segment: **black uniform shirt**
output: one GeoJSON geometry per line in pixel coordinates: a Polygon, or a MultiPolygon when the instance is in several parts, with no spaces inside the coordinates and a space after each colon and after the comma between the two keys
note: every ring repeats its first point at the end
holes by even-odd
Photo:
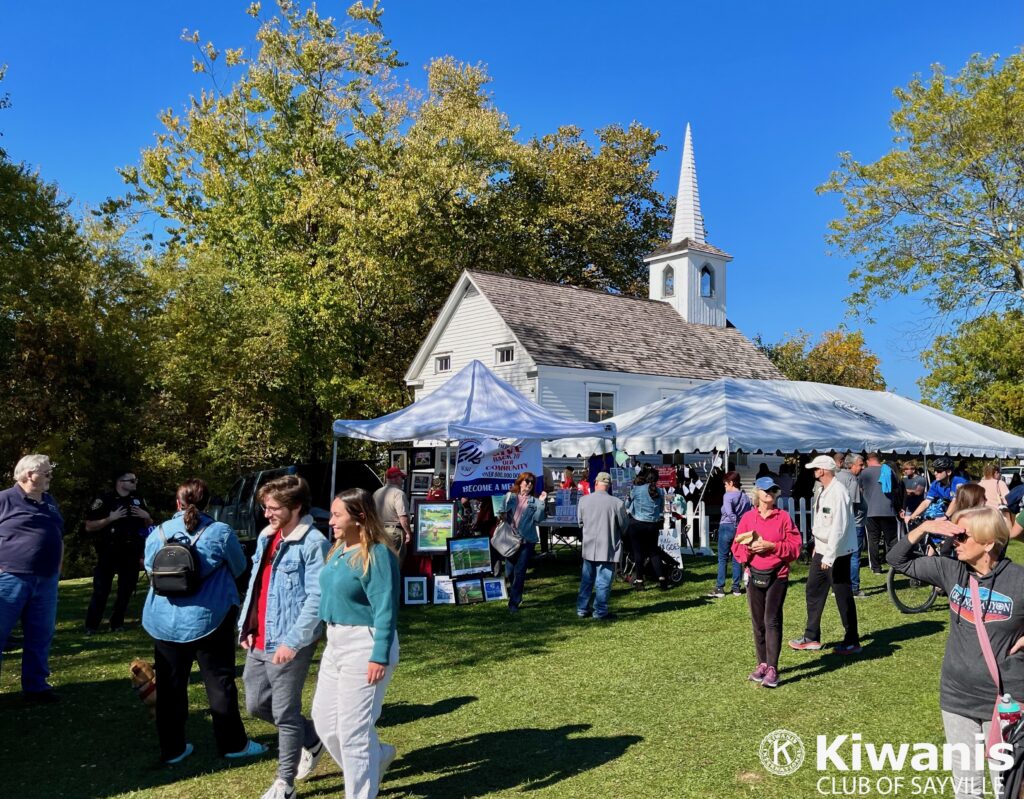
{"type": "Polygon", "coordinates": [[[87,515],[87,520],[94,521],[105,519],[114,511],[121,507],[127,508],[128,513],[125,517],[114,521],[107,526],[96,532],[100,539],[122,541],[141,540],[146,529],[150,525],[143,519],[131,514],[131,507],[139,507],[147,511],[145,501],[139,498],[133,493],[123,497],[115,491],[109,491],[104,493],[93,502],[87,515]]]}

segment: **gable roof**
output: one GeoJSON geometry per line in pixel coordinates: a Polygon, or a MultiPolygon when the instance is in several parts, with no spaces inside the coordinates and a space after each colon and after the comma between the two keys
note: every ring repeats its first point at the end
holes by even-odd
{"type": "Polygon", "coordinates": [[[644,258],[645,263],[658,257],[688,250],[692,250],[699,251],[731,260],[733,258],[728,253],[706,242],[702,241],[698,242],[688,237],[676,242],[672,242],[656,249],[644,258]]]}
{"type": "Polygon", "coordinates": [[[728,377],[759,379],[785,379],[773,364],[735,326],[721,327],[688,323],[667,303],[606,293],[600,291],[482,271],[466,271],[469,278],[501,316],[536,363],[549,366],[706,380],[728,377]],[[564,330],[568,324],[594,333],[578,341],[568,341],[564,330]]]}

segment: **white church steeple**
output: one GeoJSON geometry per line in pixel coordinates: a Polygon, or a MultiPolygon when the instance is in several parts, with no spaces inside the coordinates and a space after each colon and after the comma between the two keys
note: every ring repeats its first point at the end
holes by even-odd
{"type": "Polygon", "coordinates": [[[687,123],[685,134],[671,242],[644,258],[649,266],[649,299],[668,302],[687,322],[726,327],[726,265],[733,259],[730,255],[707,242],[703,216],[701,211],[691,128],[687,123]]]}
{"type": "Polygon", "coordinates": [[[683,152],[677,196],[674,222],[671,241],[677,243],[687,238],[694,242],[705,243],[705,228],[700,206],[699,192],[690,123],[687,123],[685,134],[683,152]]]}

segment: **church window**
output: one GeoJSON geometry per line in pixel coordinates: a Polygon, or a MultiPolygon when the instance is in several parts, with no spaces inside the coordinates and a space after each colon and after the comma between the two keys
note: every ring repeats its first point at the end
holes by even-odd
{"type": "Polygon", "coordinates": [[[674,297],[674,268],[671,266],[667,266],[663,273],[663,289],[662,296],[665,298],[674,297]]]}
{"type": "Polygon", "coordinates": [[[709,298],[715,296],[715,285],[714,272],[709,266],[705,265],[701,270],[700,275],[700,293],[702,297],[709,298]]]}

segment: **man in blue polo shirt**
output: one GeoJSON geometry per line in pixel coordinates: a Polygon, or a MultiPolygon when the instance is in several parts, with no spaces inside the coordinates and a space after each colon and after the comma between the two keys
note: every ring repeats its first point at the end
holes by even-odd
{"type": "Polygon", "coordinates": [[[54,468],[47,455],[34,454],[23,457],[14,469],[15,486],[0,492],[0,658],[12,630],[20,618],[23,632],[22,687],[25,698],[30,701],[48,703],[58,701],[57,695],[47,681],[49,652],[55,630],[58,582],[63,553],[63,519],[55,500],[47,493],[54,468]]]}

